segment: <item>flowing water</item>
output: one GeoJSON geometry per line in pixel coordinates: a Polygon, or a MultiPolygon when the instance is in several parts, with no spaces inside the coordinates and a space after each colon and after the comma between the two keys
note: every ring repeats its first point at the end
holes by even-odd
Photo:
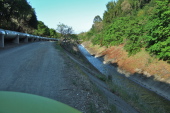
{"type": "Polygon", "coordinates": [[[170,84],[163,83],[158,81],[155,81],[154,78],[150,77],[151,78],[145,78],[144,75],[138,74],[131,75],[127,77],[125,76],[127,75],[122,74],[117,71],[117,67],[112,66],[114,65],[108,64],[103,64],[103,59],[102,57],[96,58],[89,53],[83,46],[84,45],[78,45],[78,47],[82,54],[87,58],[90,63],[94,66],[103,74],[108,77],[109,76],[113,77],[112,78],[112,81],[116,83],[117,83],[123,87],[122,85],[124,84],[124,79],[126,79],[130,82],[132,82],[132,81],[138,84],[143,87],[149,89],[147,90],[153,91],[159,95],[160,95],[169,100],[170,100],[170,84]],[[123,79],[120,79],[121,78],[123,79]]]}
{"type": "Polygon", "coordinates": [[[119,73],[118,73],[116,68],[110,64],[103,64],[103,58],[100,57],[96,58],[89,53],[82,45],[78,45],[78,47],[81,52],[88,60],[91,64],[95,67],[103,74],[107,76],[114,74],[112,73],[117,74],[121,74],[119,73]]]}

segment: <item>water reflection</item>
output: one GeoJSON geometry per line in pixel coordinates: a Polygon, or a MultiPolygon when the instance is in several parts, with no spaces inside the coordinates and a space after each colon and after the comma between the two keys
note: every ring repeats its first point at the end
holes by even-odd
{"type": "Polygon", "coordinates": [[[107,76],[113,74],[114,73],[118,74],[115,67],[114,67],[110,64],[103,64],[103,58],[102,57],[96,58],[89,53],[82,45],[78,45],[78,47],[82,54],[87,58],[90,63],[94,66],[103,74],[107,76]]]}

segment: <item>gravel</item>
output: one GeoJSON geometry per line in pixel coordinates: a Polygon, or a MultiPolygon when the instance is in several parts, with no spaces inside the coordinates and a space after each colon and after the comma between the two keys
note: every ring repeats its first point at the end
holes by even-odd
{"type": "Polygon", "coordinates": [[[28,93],[42,96],[56,100],[71,106],[85,113],[96,113],[94,112],[101,113],[108,113],[112,112],[108,104],[106,99],[99,93],[93,83],[91,83],[87,76],[83,72],[76,63],[75,63],[61,51],[55,48],[55,42],[35,42],[11,48],[3,49],[0,50],[0,91],[10,91],[28,93]]]}

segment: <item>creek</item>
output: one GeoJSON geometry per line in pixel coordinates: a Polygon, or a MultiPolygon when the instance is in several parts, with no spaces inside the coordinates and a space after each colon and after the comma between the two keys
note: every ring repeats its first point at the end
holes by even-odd
{"type": "MultiPolygon", "coordinates": [[[[118,69],[118,67],[116,67],[112,64],[103,64],[103,57],[98,57],[96,58],[89,53],[88,50],[85,49],[83,45],[78,45],[78,47],[81,52],[88,60],[91,64],[95,67],[103,74],[108,78],[108,76],[111,76],[112,82],[120,87],[124,88],[126,87],[127,89],[127,84],[125,84],[125,80],[126,81],[133,83],[137,88],[137,90],[139,86],[140,87],[148,90],[153,92],[150,93],[156,93],[155,96],[158,95],[163,97],[161,97],[168,99],[166,100],[170,100],[170,84],[165,83],[158,81],[157,81],[152,77],[147,78],[147,77],[141,74],[135,74],[127,76],[124,74],[122,74],[117,71],[118,69]]],[[[135,87],[134,89],[136,89],[135,87]]]]}
{"type": "Polygon", "coordinates": [[[108,77],[108,76],[113,74],[113,73],[117,75],[119,75],[121,74],[117,72],[117,68],[110,64],[103,64],[103,58],[102,57],[98,57],[96,58],[89,53],[84,47],[83,45],[78,45],[78,47],[82,54],[87,58],[89,62],[103,74],[108,77]]]}

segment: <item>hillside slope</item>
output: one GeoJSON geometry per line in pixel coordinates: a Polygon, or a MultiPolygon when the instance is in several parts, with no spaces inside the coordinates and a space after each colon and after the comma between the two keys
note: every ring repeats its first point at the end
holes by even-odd
{"type": "Polygon", "coordinates": [[[119,71],[127,75],[130,74],[136,74],[134,73],[142,74],[149,78],[150,77],[154,77],[155,80],[160,81],[167,83],[170,83],[170,64],[169,64],[166,62],[150,56],[149,53],[144,50],[144,49],[132,56],[128,56],[128,54],[123,48],[124,45],[114,46],[108,48],[104,47],[97,46],[93,46],[92,43],[88,42],[84,42],[82,43],[89,52],[97,57],[102,56],[104,56],[104,63],[109,63],[116,64],[120,70],[119,71]]]}
{"type": "Polygon", "coordinates": [[[124,73],[128,73],[132,74],[136,73],[145,75],[147,77],[154,77],[154,80],[163,81],[161,82],[170,83],[170,31],[170,0],[117,0],[116,2],[112,1],[106,5],[107,10],[105,11],[103,16],[103,20],[97,19],[101,21],[95,21],[97,17],[94,18],[94,23],[92,27],[88,32],[79,34],[79,39],[90,42],[92,43],[84,43],[89,50],[94,54],[98,56],[104,56],[105,62],[110,62],[114,64],[118,65],[119,69],[123,70],[124,73]]]}
{"type": "Polygon", "coordinates": [[[87,41],[91,41],[94,45],[98,45],[108,47],[123,45],[124,50],[129,53],[127,54],[130,55],[134,55],[139,52],[143,50],[143,49],[147,51],[150,55],[160,59],[161,60],[165,61],[170,62],[170,31],[170,1],[166,0],[117,0],[117,2],[113,2],[113,1],[110,2],[106,5],[107,9],[104,13],[103,18],[103,20],[97,21],[96,16],[94,19],[94,23],[92,27],[88,32],[79,34],[79,38],[82,40],[87,41]]]}

